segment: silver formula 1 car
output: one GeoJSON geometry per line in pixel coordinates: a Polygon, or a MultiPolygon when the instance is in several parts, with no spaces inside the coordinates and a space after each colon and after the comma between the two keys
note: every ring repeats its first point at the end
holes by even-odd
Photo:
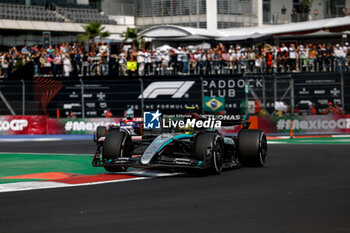
{"type": "Polygon", "coordinates": [[[144,130],[143,134],[138,136],[132,136],[128,130],[121,127],[111,127],[108,129],[102,126],[98,127],[95,136],[97,144],[97,149],[92,162],[93,167],[103,167],[110,172],[124,172],[129,167],[174,171],[189,171],[200,170],[206,173],[219,174],[224,169],[241,167],[242,166],[264,166],[267,154],[267,142],[266,137],[263,131],[254,129],[249,129],[250,124],[247,119],[244,120],[231,122],[230,125],[241,125],[241,129],[237,136],[230,137],[221,135],[216,129],[182,129],[171,132],[148,132],[144,130]]]}

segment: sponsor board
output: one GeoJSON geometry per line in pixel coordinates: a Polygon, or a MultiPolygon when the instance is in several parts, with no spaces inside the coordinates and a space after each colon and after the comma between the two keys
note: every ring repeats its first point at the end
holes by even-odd
{"type": "Polygon", "coordinates": [[[296,107],[306,101],[307,101],[313,104],[317,110],[318,114],[322,114],[326,107],[329,102],[332,102],[333,104],[342,105],[341,86],[341,76],[339,75],[317,74],[294,74],[294,89],[296,94],[295,99],[296,107]]]}
{"type": "Polygon", "coordinates": [[[0,131],[10,131],[8,130],[15,131],[22,131],[24,127],[27,127],[28,125],[28,121],[25,119],[20,119],[18,120],[4,121],[0,121],[0,131]]]}
{"type": "MultiPolygon", "coordinates": [[[[123,118],[102,118],[70,119],[55,119],[44,116],[0,116],[0,135],[16,135],[25,134],[29,135],[62,134],[93,134],[98,126],[105,126],[107,127],[111,125],[118,126],[123,118]]],[[[252,124],[250,129],[260,129],[268,133],[289,133],[292,122],[292,128],[295,133],[312,134],[318,133],[325,134],[329,134],[350,133],[350,115],[332,116],[334,115],[316,115],[314,116],[303,116],[274,118],[256,117],[257,116],[250,117],[252,124]]],[[[151,112],[144,123],[148,123],[148,128],[162,127],[163,128],[215,128],[224,134],[229,134],[236,133],[240,130],[240,126],[229,126],[220,124],[226,121],[236,121],[241,119],[239,115],[200,115],[202,120],[195,120],[192,118],[185,118],[182,114],[169,115],[163,114],[161,118],[157,112],[151,112]]],[[[143,122],[143,118],[136,118],[135,121],[143,122]]]]}
{"type": "Polygon", "coordinates": [[[28,134],[47,134],[47,117],[45,116],[14,116],[10,115],[8,116],[4,115],[6,116],[0,116],[0,135],[7,135],[28,134]]]}
{"type": "Polygon", "coordinates": [[[291,128],[297,133],[350,133],[350,115],[335,116],[329,115],[319,116],[315,116],[304,116],[292,117],[276,118],[275,121],[276,132],[281,133],[285,133],[289,132],[291,128]]]}

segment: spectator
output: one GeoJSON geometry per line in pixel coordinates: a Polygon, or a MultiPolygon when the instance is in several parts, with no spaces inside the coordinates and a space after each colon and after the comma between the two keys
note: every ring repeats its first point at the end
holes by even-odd
{"type": "Polygon", "coordinates": [[[24,54],[28,55],[29,53],[27,46],[26,45],[21,49],[21,53],[24,54]]]}
{"type": "Polygon", "coordinates": [[[151,52],[147,50],[145,50],[144,55],[145,65],[145,69],[144,74],[147,75],[151,74],[152,72],[152,63],[151,52]]]}
{"type": "Polygon", "coordinates": [[[341,47],[342,52],[341,61],[341,70],[346,70],[346,61],[348,50],[348,49],[347,45],[343,44],[341,47]]]}
{"type": "Polygon", "coordinates": [[[287,10],[285,5],[283,5],[281,9],[281,15],[282,23],[285,23],[286,16],[286,12],[287,10]]]}
{"type": "Polygon", "coordinates": [[[46,58],[45,53],[41,53],[39,60],[40,66],[40,73],[46,75],[46,71],[45,66],[46,68],[46,58]]]}
{"type": "Polygon", "coordinates": [[[227,47],[221,44],[212,49],[202,49],[190,50],[185,48],[162,50],[142,50],[126,52],[122,49],[119,54],[111,56],[108,51],[108,45],[101,43],[104,48],[97,47],[98,55],[94,52],[87,53],[82,45],[77,43],[71,45],[66,43],[46,48],[35,45],[29,49],[25,46],[19,51],[14,47],[0,55],[0,75],[8,76],[10,72],[17,70],[31,61],[34,69],[34,75],[60,76],[86,76],[101,75],[106,76],[115,73],[124,77],[129,74],[142,76],[157,75],[202,74],[228,74],[249,72],[250,73],[275,72],[316,72],[349,70],[350,56],[349,44],[347,42],[341,45],[324,44],[292,44],[288,45],[284,44],[273,46],[266,44],[262,46],[249,46],[231,45],[227,47]],[[137,72],[127,72],[126,65],[128,61],[136,61],[137,72]],[[67,52],[63,54],[62,49],[67,52]]]}
{"type": "Polygon", "coordinates": [[[289,48],[289,63],[291,71],[296,72],[296,65],[297,53],[295,47],[294,43],[293,45],[292,43],[289,48]]]}
{"type": "Polygon", "coordinates": [[[145,62],[145,51],[143,50],[139,50],[137,54],[137,58],[138,74],[139,76],[143,76],[145,73],[144,74],[145,62]]]}
{"type": "Polygon", "coordinates": [[[182,68],[182,72],[183,74],[187,74],[188,72],[188,63],[189,61],[188,56],[186,52],[184,46],[181,50],[181,51],[180,55],[181,53],[182,68]]]}
{"type": "Polygon", "coordinates": [[[163,75],[167,75],[168,73],[168,67],[170,60],[170,56],[168,51],[164,51],[163,50],[161,59],[162,61],[162,67],[163,75]]]}
{"type": "Polygon", "coordinates": [[[343,49],[339,47],[341,46],[338,44],[337,43],[334,49],[334,56],[336,64],[336,70],[339,71],[341,70],[343,56],[343,49]]]}
{"type": "Polygon", "coordinates": [[[82,51],[83,54],[81,55],[82,59],[81,58],[82,62],[82,75],[84,76],[88,76],[86,75],[90,76],[90,64],[89,53],[85,53],[85,55],[82,51]]]}
{"type": "Polygon", "coordinates": [[[308,67],[309,66],[308,70],[311,71],[315,71],[316,67],[315,63],[317,58],[317,56],[316,45],[309,44],[309,63],[308,67]]]}
{"type": "Polygon", "coordinates": [[[177,55],[173,49],[171,49],[170,52],[170,62],[169,66],[171,71],[172,76],[173,75],[177,74],[177,55]]]}
{"type": "Polygon", "coordinates": [[[101,59],[100,63],[102,64],[102,74],[103,76],[107,76],[109,72],[108,67],[109,62],[108,58],[109,58],[107,51],[104,51],[101,55],[101,59]]]}
{"type": "Polygon", "coordinates": [[[114,116],[113,115],[110,109],[108,109],[104,111],[105,116],[106,118],[110,118],[114,116]]]}
{"type": "Polygon", "coordinates": [[[32,59],[34,66],[34,75],[37,76],[39,75],[39,71],[40,57],[40,52],[39,54],[38,50],[34,50],[36,49],[32,50],[32,59]]]}
{"type": "Polygon", "coordinates": [[[65,77],[69,77],[70,76],[71,68],[71,61],[70,57],[68,53],[65,53],[63,57],[63,69],[64,73],[63,71],[65,77]]]}
{"type": "Polygon", "coordinates": [[[126,66],[126,54],[124,50],[121,50],[120,54],[119,55],[119,65],[121,69],[122,75],[125,76],[126,76],[126,71],[127,73],[126,66]]]}
{"type": "Polygon", "coordinates": [[[298,16],[296,8],[293,8],[292,11],[291,16],[292,22],[298,22],[299,20],[298,21],[298,16]]]}
{"type": "Polygon", "coordinates": [[[73,111],[71,111],[67,114],[67,118],[70,119],[76,119],[77,117],[73,111]]]}
{"type": "Polygon", "coordinates": [[[315,9],[314,12],[314,20],[317,20],[318,18],[319,13],[318,9],[315,9]]]}
{"type": "Polygon", "coordinates": [[[350,50],[349,43],[347,42],[345,43],[346,51],[346,55],[345,68],[348,72],[349,69],[350,61],[350,50]]]}
{"type": "Polygon", "coordinates": [[[2,64],[1,64],[3,76],[4,78],[8,77],[10,64],[10,57],[8,53],[5,53],[2,59],[2,64]]]}
{"type": "Polygon", "coordinates": [[[53,72],[52,72],[54,77],[58,76],[62,76],[62,68],[63,70],[62,61],[62,57],[60,53],[56,51],[55,56],[53,60],[53,72]]]}
{"type": "Polygon", "coordinates": [[[256,56],[252,49],[253,48],[248,48],[248,70],[251,74],[252,73],[254,72],[254,68],[255,64],[256,56]]]}
{"type": "Polygon", "coordinates": [[[298,49],[299,53],[300,61],[300,68],[298,68],[302,71],[306,70],[308,66],[309,60],[309,56],[308,51],[309,53],[309,48],[304,48],[303,44],[302,46],[301,44],[298,49]]]}

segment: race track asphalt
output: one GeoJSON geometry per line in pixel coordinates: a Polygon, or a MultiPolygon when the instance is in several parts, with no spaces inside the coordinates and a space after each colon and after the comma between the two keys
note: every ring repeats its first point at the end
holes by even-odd
{"type": "MultiPolygon", "coordinates": [[[[263,168],[245,168],[224,172],[218,176],[194,177],[185,176],[157,178],[145,180],[68,188],[49,189],[6,193],[0,193],[0,233],[24,233],[80,232],[120,232],[124,233],[131,232],[192,232],[283,233],[350,233],[350,145],[270,145],[267,166],[263,168]]],[[[81,153],[94,153],[94,144],[89,141],[64,141],[62,142],[36,142],[0,143],[0,151],[24,152],[81,153]]]]}

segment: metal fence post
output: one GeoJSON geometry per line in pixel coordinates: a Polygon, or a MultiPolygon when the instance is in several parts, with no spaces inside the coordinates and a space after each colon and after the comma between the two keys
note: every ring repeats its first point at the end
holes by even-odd
{"type": "Polygon", "coordinates": [[[261,77],[263,80],[263,94],[262,92],[263,96],[263,105],[265,109],[266,105],[266,79],[262,74],[261,77]]]}
{"type": "Polygon", "coordinates": [[[342,71],[340,71],[341,81],[341,96],[342,108],[344,114],[345,112],[345,106],[344,91],[344,76],[342,71]]]}
{"type": "Polygon", "coordinates": [[[82,113],[82,117],[84,120],[85,116],[85,108],[84,93],[84,83],[82,79],[80,79],[81,87],[81,97],[82,113]]]}
{"type": "Polygon", "coordinates": [[[249,92],[248,79],[246,75],[245,78],[245,83],[244,88],[245,104],[245,115],[249,114],[248,113],[248,96],[249,92]]]}
{"type": "Polygon", "coordinates": [[[201,85],[201,110],[202,108],[201,113],[204,114],[204,90],[203,81],[203,77],[200,77],[201,85]]]}
{"type": "Polygon", "coordinates": [[[277,99],[277,77],[275,73],[274,75],[274,105],[276,103],[277,99]]]}
{"type": "Polygon", "coordinates": [[[295,101],[294,84],[294,80],[292,76],[290,76],[290,84],[291,90],[290,88],[291,96],[291,116],[293,116],[294,115],[295,101]]]}
{"type": "Polygon", "coordinates": [[[144,88],[143,81],[140,77],[139,79],[140,83],[141,99],[141,116],[143,119],[144,113],[144,88]]]}
{"type": "Polygon", "coordinates": [[[22,85],[22,115],[25,115],[25,100],[26,102],[25,95],[25,83],[23,79],[21,79],[22,85]]]}

